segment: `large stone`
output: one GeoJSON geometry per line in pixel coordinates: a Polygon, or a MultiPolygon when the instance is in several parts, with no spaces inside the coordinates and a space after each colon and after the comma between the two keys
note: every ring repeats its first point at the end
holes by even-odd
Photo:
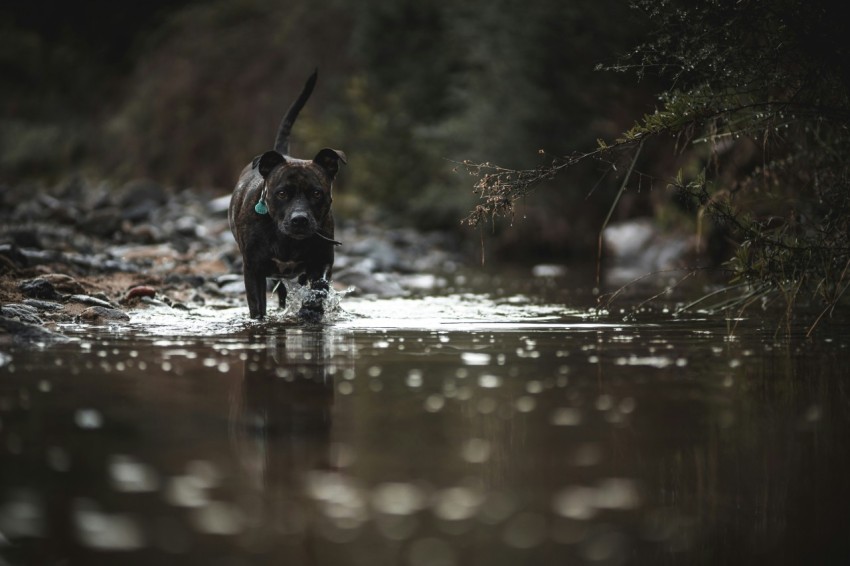
{"type": "Polygon", "coordinates": [[[31,324],[41,325],[43,322],[38,316],[38,312],[36,308],[31,306],[22,304],[10,303],[0,307],[0,315],[7,318],[31,324]]]}
{"type": "Polygon", "coordinates": [[[68,275],[60,273],[51,273],[40,276],[41,278],[51,283],[57,292],[65,294],[84,294],[86,291],[82,284],[81,284],[74,278],[68,275]]]}
{"type": "Polygon", "coordinates": [[[57,292],[53,284],[42,278],[27,280],[20,283],[19,289],[25,296],[38,299],[55,300],[61,300],[62,296],[57,292]]]}
{"type": "Polygon", "coordinates": [[[66,336],[48,330],[43,327],[0,316],[0,343],[9,342],[19,345],[26,345],[44,343],[66,342],[69,340],[66,336]]]}

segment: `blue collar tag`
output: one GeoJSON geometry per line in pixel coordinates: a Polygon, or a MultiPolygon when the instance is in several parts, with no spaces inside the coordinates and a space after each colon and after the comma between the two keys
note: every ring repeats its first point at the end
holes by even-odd
{"type": "Polygon", "coordinates": [[[256,204],[254,208],[255,212],[258,214],[263,215],[268,214],[268,209],[263,199],[260,199],[256,204]]]}

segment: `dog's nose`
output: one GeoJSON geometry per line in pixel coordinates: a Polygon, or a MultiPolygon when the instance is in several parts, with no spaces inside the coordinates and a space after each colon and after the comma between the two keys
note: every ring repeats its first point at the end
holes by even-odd
{"type": "Polygon", "coordinates": [[[291,217],[290,222],[291,226],[296,229],[303,229],[309,227],[309,222],[306,214],[300,213],[302,214],[295,214],[291,217]]]}

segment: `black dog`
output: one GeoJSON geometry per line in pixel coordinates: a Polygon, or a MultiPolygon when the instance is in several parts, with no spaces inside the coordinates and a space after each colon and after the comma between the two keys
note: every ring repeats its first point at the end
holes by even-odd
{"type": "MultiPolygon", "coordinates": [[[[251,318],[264,318],[266,311],[266,277],[289,278],[298,277],[302,285],[308,282],[315,292],[313,298],[302,306],[302,312],[312,319],[322,318],[321,297],[326,294],[331,276],[334,258],[334,222],[331,210],[333,181],[346,156],[340,151],[327,148],[320,150],[312,161],[288,157],[290,132],[297,116],[312,93],[318,75],[315,71],[307,81],[300,95],[288,110],[279,127],[274,149],[257,157],[243,169],[231,199],[228,216],[231,228],[243,258],[244,279],[251,318]]],[[[286,299],[286,287],[281,283],[278,287],[279,304],[283,309],[286,299]]]]}

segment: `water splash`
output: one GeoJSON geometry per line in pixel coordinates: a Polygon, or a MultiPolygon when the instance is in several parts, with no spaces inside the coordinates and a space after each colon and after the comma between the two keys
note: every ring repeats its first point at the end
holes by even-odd
{"type": "Polygon", "coordinates": [[[287,285],[287,298],[285,311],[278,315],[284,322],[298,323],[331,324],[338,321],[348,320],[352,317],[340,307],[341,299],[353,291],[353,287],[339,291],[330,286],[326,289],[320,288],[316,289],[293,282],[285,281],[281,283],[287,285]]]}

